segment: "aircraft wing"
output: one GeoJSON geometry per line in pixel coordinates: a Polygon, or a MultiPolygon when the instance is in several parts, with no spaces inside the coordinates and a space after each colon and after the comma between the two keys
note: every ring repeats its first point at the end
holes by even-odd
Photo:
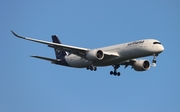
{"type": "Polygon", "coordinates": [[[61,44],[45,41],[44,41],[36,39],[26,37],[22,36],[19,35],[12,31],[11,31],[15,36],[20,38],[23,39],[36,42],[48,45],[48,47],[57,48],[61,50],[63,50],[69,52],[73,54],[75,54],[79,56],[84,57],[84,55],[87,54],[85,53],[91,49],[82,48],[68,45],[61,44]]]}
{"type": "Polygon", "coordinates": [[[124,65],[125,67],[123,68],[127,68],[128,66],[132,66],[136,61],[136,59],[129,59],[131,60],[127,60],[125,61],[120,63],[120,65],[124,65]]]}
{"type": "MultiPolygon", "coordinates": [[[[12,31],[10,32],[14,33],[12,34],[19,38],[27,40],[32,41],[39,43],[40,43],[48,45],[48,47],[57,48],[61,50],[66,51],[79,56],[85,58],[87,52],[91,50],[90,49],[78,47],[68,45],[55,43],[41,40],[31,38],[23,36],[21,36],[12,31]]],[[[104,52],[105,55],[108,56],[116,57],[119,56],[117,53],[114,53],[104,52]]]]}

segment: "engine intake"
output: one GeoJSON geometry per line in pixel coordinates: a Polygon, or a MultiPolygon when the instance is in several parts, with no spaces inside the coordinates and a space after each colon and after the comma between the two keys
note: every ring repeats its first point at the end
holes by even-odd
{"type": "Polygon", "coordinates": [[[102,50],[98,50],[94,49],[95,50],[90,50],[88,53],[87,51],[86,58],[91,61],[95,61],[102,60],[104,58],[104,54],[102,50]]]}
{"type": "Polygon", "coordinates": [[[139,71],[145,71],[149,69],[150,67],[150,62],[146,60],[137,60],[133,65],[134,70],[139,71]]]}

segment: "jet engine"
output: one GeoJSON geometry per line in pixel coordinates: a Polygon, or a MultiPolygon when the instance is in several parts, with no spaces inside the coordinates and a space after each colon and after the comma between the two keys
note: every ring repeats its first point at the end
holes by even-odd
{"type": "Polygon", "coordinates": [[[149,69],[150,67],[150,62],[146,60],[136,60],[133,65],[134,70],[139,71],[145,71],[149,69]]]}
{"type": "Polygon", "coordinates": [[[95,50],[91,50],[87,52],[86,57],[87,59],[91,61],[95,61],[102,60],[104,58],[104,54],[102,50],[101,50],[93,49],[95,50]]]}

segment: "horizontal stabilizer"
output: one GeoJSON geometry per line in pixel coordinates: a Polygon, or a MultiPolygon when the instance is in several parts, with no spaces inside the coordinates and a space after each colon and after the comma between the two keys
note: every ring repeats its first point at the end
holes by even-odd
{"type": "Polygon", "coordinates": [[[54,62],[58,62],[62,60],[59,59],[54,59],[45,57],[39,56],[30,56],[32,57],[44,60],[54,62]]]}

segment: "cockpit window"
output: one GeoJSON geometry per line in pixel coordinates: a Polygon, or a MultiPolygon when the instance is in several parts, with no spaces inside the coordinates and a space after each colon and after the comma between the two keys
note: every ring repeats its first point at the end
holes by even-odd
{"type": "Polygon", "coordinates": [[[162,44],[159,42],[155,42],[152,44],[162,44]]]}

